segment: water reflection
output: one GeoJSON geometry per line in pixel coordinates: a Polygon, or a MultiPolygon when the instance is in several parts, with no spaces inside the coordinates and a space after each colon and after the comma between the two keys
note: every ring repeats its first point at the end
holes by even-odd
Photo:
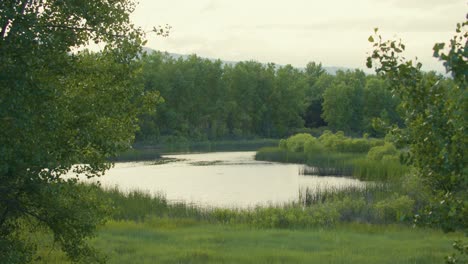
{"type": "Polygon", "coordinates": [[[99,179],[103,186],[117,186],[122,190],[130,190],[135,189],[147,191],[153,193],[164,193],[168,200],[191,202],[205,206],[228,207],[249,207],[257,205],[280,204],[298,199],[299,189],[307,187],[313,189],[340,188],[351,186],[363,186],[362,182],[352,179],[339,177],[307,176],[299,175],[300,166],[293,164],[283,164],[257,161],[253,159],[255,152],[222,152],[214,153],[171,155],[164,156],[177,161],[156,165],[148,162],[128,163],[119,163],[99,179]]]}

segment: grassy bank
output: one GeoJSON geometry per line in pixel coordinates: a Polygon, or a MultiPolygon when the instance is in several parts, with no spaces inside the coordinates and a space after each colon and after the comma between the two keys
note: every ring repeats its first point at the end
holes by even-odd
{"type": "MultiPolygon", "coordinates": [[[[341,223],[349,223],[354,222],[374,224],[412,224],[412,214],[425,205],[425,192],[410,192],[421,184],[416,180],[406,182],[404,188],[396,184],[369,184],[363,187],[350,187],[343,189],[331,189],[319,191],[308,189],[298,191],[299,200],[285,204],[281,206],[257,207],[246,209],[233,209],[202,207],[192,204],[168,202],[163,195],[153,195],[140,191],[122,192],[117,189],[111,189],[103,190],[99,188],[93,188],[100,200],[106,202],[112,209],[111,219],[119,221],[144,221],[149,218],[191,219],[216,224],[238,224],[250,226],[256,228],[298,228],[331,227],[341,223]]],[[[90,187],[83,185],[83,189],[90,187]]]]}
{"type": "Polygon", "coordinates": [[[301,152],[294,152],[278,147],[266,147],[258,150],[255,156],[256,160],[304,164],[301,173],[305,175],[332,176],[351,176],[360,180],[375,181],[384,181],[397,179],[408,173],[410,168],[400,163],[397,159],[391,160],[371,160],[366,158],[366,154],[358,153],[323,152],[318,155],[311,155],[301,152]]]}
{"type": "Polygon", "coordinates": [[[233,151],[255,151],[260,148],[270,146],[276,146],[280,140],[274,139],[263,139],[241,140],[206,141],[189,141],[185,139],[175,140],[168,140],[165,142],[160,143],[144,142],[138,142],[134,144],[133,148],[125,152],[121,153],[116,157],[111,160],[116,162],[137,161],[146,161],[159,159],[162,154],[173,153],[200,152],[210,152],[233,151]]]}
{"type": "MultiPolygon", "coordinates": [[[[281,229],[257,229],[242,225],[217,225],[185,219],[154,218],[143,222],[125,221],[112,221],[99,230],[99,234],[91,243],[108,256],[108,263],[301,263],[435,263],[441,263],[450,250],[450,242],[457,238],[458,234],[445,235],[438,231],[397,226],[381,226],[358,224],[347,224],[325,229],[319,228],[301,230],[281,229]]],[[[50,252],[43,248],[43,263],[66,263],[64,256],[55,251],[50,252]]]]}

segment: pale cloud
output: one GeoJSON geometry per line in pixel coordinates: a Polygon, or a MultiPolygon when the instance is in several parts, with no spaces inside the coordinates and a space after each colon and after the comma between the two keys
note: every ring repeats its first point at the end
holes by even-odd
{"type": "Polygon", "coordinates": [[[407,58],[419,57],[428,69],[442,69],[441,64],[432,58],[432,47],[435,42],[448,41],[453,34],[456,23],[462,21],[465,17],[467,8],[466,0],[335,0],[320,1],[300,0],[279,1],[263,0],[140,0],[140,5],[132,18],[136,24],[145,28],[168,23],[172,26],[171,35],[167,38],[150,37],[148,44],[150,48],[178,53],[197,53],[198,55],[234,61],[254,59],[263,62],[272,62],[303,67],[310,61],[316,61],[328,66],[364,67],[365,57],[370,48],[367,38],[373,31],[373,27],[378,27],[385,38],[401,38],[407,46],[407,58]]]}
{"type": "Polygon", "coordinates": [[[217,5],[215,0],[212,0],[207,3],[201,8],[201,12],[203,13],[216,11],[218,9],[218,5],[217,5]]]}
{"type": "Polygon", "coordinates": [[[416,18],[403,18],[399,19],[385,18],[369,18],[353,19],[349,18],[343,19],[339,19],[328,21],[320,21],[304,24],[281,24],[277,23],[273,24],[245,25],[233,25],[228,28],[235,29],[248,30],[253,31],[257,30],[280,31],[330,31],[330,30],[338,32],[347,31],[365,31],[370,33],[372,29],[376,27],[397,32],[444,32],[451,31],[456,27],[452,20],[445,17],[428,18],[422,17],[416,18]]]}
{"type": "Polygon", "coordinates": [[[400,8],[426,9],[436,9],[451,6],[455,6],[459,7],[464,4],[465,4],[465,8],[467,3],[463,0],[392,0],[391,3],[393,5],[400,8]]]}

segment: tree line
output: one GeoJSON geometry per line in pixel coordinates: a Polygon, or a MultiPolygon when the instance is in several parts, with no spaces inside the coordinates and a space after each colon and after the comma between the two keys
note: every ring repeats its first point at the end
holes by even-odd
{"type": "Polygon", "coordinates": [[[333,130],[341,130],[353,135],[361,135],[367,133],[373,136],[383,136],[382,132],[372,125],[372,120],[378,118],[389,123],[402,123],[397,111],[399,99],[391,95],[388,82],[374,75],[367,75],[361,70],[338,71],[335,76],[327,73],[321,64],[311,62],[303,69],[295,68],[290,65],[280,66],[272,63],[264,64],[253,61],[244,61],[233,65],[225,64],[219,60],[214,61],[193,55],[176,59],[167,53],[153,52],[142,57],[143,74],[141,79],[146,91],[159,92],[165,102],[158,105],[156,114],[140,116],[140,130],[136,138],[140,141],[157,141],[182,138],[193,140],[206,140],[252,138],[258,137],[277,138],[288,136],[296,132],[309,132],[313,129],[327,126],[333,130]]]}

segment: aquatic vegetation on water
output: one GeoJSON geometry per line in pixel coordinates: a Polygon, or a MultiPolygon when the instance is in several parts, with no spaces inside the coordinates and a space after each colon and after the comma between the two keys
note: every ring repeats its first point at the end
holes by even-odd
{"type": "Polygon", "coordinates": [[[188,164],[195,166],[209,166],[225,164],[225,162],[220,160],[215,160],[213,161],[201,161],[191,162],[188,164]]]}

